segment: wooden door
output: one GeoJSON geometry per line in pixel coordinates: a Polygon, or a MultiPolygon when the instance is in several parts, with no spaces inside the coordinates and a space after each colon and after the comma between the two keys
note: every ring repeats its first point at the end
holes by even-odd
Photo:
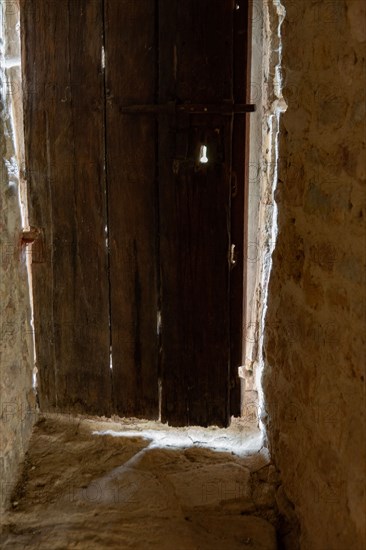
{"type": "Polygon", "coordinates": [[[125,113],[127,106],[151,104],[155,100],[157,78],[156,8],[154,0],[106,0],[104,4],[105,14],[106,111],[107,188],[109,207],[110,270],[111,296],[111,328],[113,359],[113,382],[117,414],[147,418],[159,418],[157,321],[158,293],[157,277],[158,263],[157,257],[158,243],[157,195],[158,190],[156,152],[157,136],[156,120],[148,114],[125,113]]]}
{"type": "Polygon", "coordinates": [[[26,143],[32,226],[37,227],[50,257],[33,266],[41,408],[148,418],[159,418],[173,425],[228,425],[231,414],[239,415],[240,398],[237,368],[241,362],[245,150],[248,5],[246,1],[220,0],[23,0],[22,13],[26,143]]]}
{"type": "Polygon", "coordinates": [[[182,110],[173,116],[160,118],[160,240],[162,325],[162,419],[175,425],[196,424],[206,425],[211,424],[226,425],[229,417],[229,380],[230,348],[229,277],[231,166],[231,145],[232,117],[203,111],[211,105],[218,105],[217,112],[227,102],[232,102],[233,10],[232,2],[189,1],[185,2],[164,0],[160,4],[159,30],[160,48],[159,101],[163,104],[174,100],[182,110]],[[206,147],[208,163],[200,163],[201,147],[206,147]]]}
{"type": "Polygon", "coordinates": [[[100,414],[111,414],[111,375],[109,365],[109,303],[108,262],[105,229],[107,221],[105,195],[104,112],[105,108],[102,63],[103,10],[101,2],[93,0],[23,0],[21,5],[26,161],[26,176],[29,190],[30,224],[39,230],[43,253],[32,265],[37,363],[39,371],[39,397],[42,410],[67,410],[100,414]]]}

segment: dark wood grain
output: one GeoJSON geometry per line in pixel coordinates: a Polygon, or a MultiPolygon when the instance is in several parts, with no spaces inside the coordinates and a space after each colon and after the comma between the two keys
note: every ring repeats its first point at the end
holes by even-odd
{"type": "Polygon", "coordinates": [[[40,399],[43,410],[68,410],[108,415],[111,410],[111,390],[109,360],[109,328],[107,258],[105,242],[106,211],[105,204],[104,143],[103,119],[104,99],[101,59],[102,35],[102,0],[33,0],[22,2],[23,61],[25,89],[25,136],[27,156],[30,211],[31,224],[44,230],[46,261],[33,265],[35,316],[37,343],[37,362],[40,374],[40,399]]]}
{"type": "MultiPolygon", "coordinates": [[[[245,351],[243,347],[243,329],[245,325],[243,319],[245,309],[243,299],[245,295],[246,281],[246,271],[244,253],[247,249],[245,242],[247,235],[246,225],[247,221],[247,173],[249,142],[249,115],[242,114],[234,116],[233,129],[233,155],[232,159],[233,181],[233,189],[231,207],[231,238],[236,250],[236,265],[231,271],[230,284],[231,288],[230,297],[230,332],[231,354],[230,379],[230,411],[232,416],[241,416],[241,395],[240,380],[238,376],[238,367],[243,364],[245,351]]],[[[250,49],[249,28],[250,4],[249,0],[237,0],[236,4],[240,7],[234,11],[234,72],[233,76],[234,98],[235,103],[245,103],[249,101],[249,92],[250,49]]]]}
{"type": "Polygon", "coordinates": [[[134,104],[152,104],[156,98],[156,39],[155,0],[105,0],[106,73],[107,91],[107,131],[106,135],[109,217],[112,338],[113,360],[113,381],[116,410],[121,415],[129,415],[148,418],[157,418],[159,413],[158,386],[158,349],[157,326],[158,291],[157,286],[157,222],[156,123],[154,117],[147,115],[132,116],[124,113],[120,106],[134,104]]]}
{"type": "Polygon", "coordinates": [[[52,241],[51,226],[52,215],[51,198],[51,187],[47,172],[47,150],[45,146],[46,116],[46,97],[42,91],[47,80],[53,73],[48,74],[43,61],[45,54],[44,50],[37,47],[37,40],[44,44],[49,37],[49,28],[54,25],[54,18],[50,14],[47,27],[45,23],[47,6],[45,2],[33,2],[22,0],[21,5],[22,52],[25,135],[26,173],[29,197],[29,213],[30,225],[42,229],[44,244],[42,257],[38,257],[39,262],[32,264],[35,333],[37,356],[37,363],[39,371],[38,389],[41,408],[45,410],[53,410],[57,405],[55,352],[54,343],[54,328],[52,320],[53,298],[53,282],[51,258],[52,241]],[[43,21],[44,25],[37,23],[37,39],[34,31],[37,21],[43,21]]]}
{"type": "MultiPolygon", "coordinates": [[[[176,117],[161,116],[159,157],[160,177],[160,209],[162,308],[162,366],[163,384],[162,419],[173,425],[187,425],[191,424],[228,426],[229,420],[229,368],[230,354],[229,331],[229,267],[228,260],[230,221],[231,118],[214,115],[184,115],[176,117]],[[198,163],[200,145],[207,143],[209,163],[203,166],[198,163]]],[[[163,0],[160,4],[160,102],[179,101],[219,103],[232,101],[232,23],[233,5],[232,1],[212,2],[204,0],[180,2],[163,0]]]]}
{"type": "Polygon", "coordinates": [[[173,425],[229,425],[230,415],[240,414],[240,391],[237,369],[242,360],[242,333],[246,186],[245,148],[248,126],[242,105],[248,101],[248,0],[238,0],[239,11],[231,0],[21,0],[26,153],[31,224],[42,237],[42,258],[34,258],[33,268],[37,360],[40,376],[41,409],[155,418],[159,415],[159,377],[162,384],[161,419],[173,425]],[[198,163],[201,144],[208,146],[208,164],[198,163]],[[236,266],[230,266],[229,254],[231,244],[236,244],[236,266]],[[161,308],[163,333],[157,334],[157,318],[161,308]],[[108,366],[112,349],[113,369],[108,366]],[[104,47],[105,70],[101,65],[104,47]]]}

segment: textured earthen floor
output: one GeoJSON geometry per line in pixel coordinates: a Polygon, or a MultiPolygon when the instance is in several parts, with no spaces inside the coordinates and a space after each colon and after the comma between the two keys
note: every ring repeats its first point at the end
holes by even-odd
{"type": "Polygon", "coordinates": [[[2,518],[1,548],[16,550],[25,549],[57,550],[74,549],[120,549],[199,550],[276,549],[276,520],[275,495],[277,476],[265,450],[260,450],[260,440],[256,434],[249,435],[239,423],[228,430],[180,429],[167,428],[158,423],[134,423],[130,420],[116,422],[48,415],[40,420],[35,428],[21,478],[12,499],[11,508],[2,518]]]}

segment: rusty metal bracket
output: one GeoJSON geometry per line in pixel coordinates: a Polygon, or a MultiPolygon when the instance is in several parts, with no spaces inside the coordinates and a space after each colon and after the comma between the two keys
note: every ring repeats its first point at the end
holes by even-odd
{"type": "Polygon", "coordinates": [[[20,235],[20,241],[22,246],[27,246],[32,245],[31,250],[32,264],[37,263],[43,263],[45,260],[44,232],[43,230],[35,227],[31,227],[22,231],[20,235]]]}
{"type": "Polygon", "coordinates": [[[30,244],[35,242],[42,234],[41,230],[37,228],[31,227],[31,228],[24,230],[22,230],[21,235],[21,239],[22,243],[26,244],[30,244]]]}

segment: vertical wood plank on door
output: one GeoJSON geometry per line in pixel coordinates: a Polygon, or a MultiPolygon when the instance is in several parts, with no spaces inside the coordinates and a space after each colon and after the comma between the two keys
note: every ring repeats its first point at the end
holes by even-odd
{"type": "MultiPolygon", "coordinates": [[[[230,354],[229,331],[229,269],[228,262],[230,213],[231,117],[188,115],[176,120],[161,116],[160,135],[160,215],[162,290],[162,370],[163,384],[162,419],[173,425],[197,424],[227,426],[229,422],[229,368],[230,354]],[[215,134],[222,150],[212,154],[206,168],[197,166],[199,135],[206,132],[210,140],[215,134]],[[186,132],[187,152],[186,158],[177,159],[177,147],[173,144],[184,142],[186,132]]],[[[214,2],[207,0],[160,0],[160,103],[174,99],[196,103],[221,103],[232,100],[232,27],[233,1],[214,2]]],[[[183,155],[180,144],[179,156],[183,155]]]]}
{"type": "MultiPolygon", "coordinates": [[[[244,326],[243,319],[244,305],[243,301],[246,273],[245,265],[247,248],[245,242],[247,236],[246,225],[248,216],[244,214],[247,208],[247,173],[249,138],[249,127],[248,114],[235,115],[233,126],[233,152],[232,163],[235,187],[233,193],[231,211],[231,232],[232,240],[236,247],[236,263],[235,268],[231,270],[231,281],[230,306],[231,316],[230,325],[231,357],[230,380],[230,399],[231,415],[239,417],[241,413],[241,395],[240,380],[238,376],[238,368],[244,361],[243,352],[244,326]]],[[[241,104],[246,103],[250,100],[248,91],[250,50],[249,25],[250,4],[248,0],[236,0],[236,4],[239,8],[234,11],[234,102],[241,104]]]]}
{"type": "Polygon", "coordinates": [[[109,326],[107,258],[105,242],[106,211],[105,197],[103,109],[104,99],[101,59],[103,18],[101,0],[32,0],[22,2],[23,61],[25,89],[25,131],[31,224],[44,229],[46,254],[43,263],[33,264],[33,274],[37,354],[40,377],[40,399],[43,410],[65,410],[98,414],[109,414],[111,410],[111,387],[109,363],[109,326]]]}
{"type": "MultiPolygon", "coordinates": [[[[46,90],[49,97],[51,91],[50,86],[46,86],[47,82],[55,78],[55,74],[50,67],[45,64],[46,51],[36,46],[50,41],[50,32],[55,26],[56,12],[47,13],[47,2],[22,0],[20,5],[22,41],[22,57],[25,133],[25,147],[26,171],[29,199],[28,204],[30,225],[43,229],[43,254],[32,265],[33,289],[33,300],[38,373],[38,391],[41,410],[54,410],[57,405],[55,353],[54,344],[54,327],[52,319],[53,299],[52,255],[52,213],[50,175],[47,169],[47,149],[45,142],[47,123],[47,105],[46,90]]],[[[58,23],[66,25],[65,20],[58,23]]]]}
{"type": "Polygon", "coordinates": [[[157,418],[159,413],[158,384],[157,293],[157,225],[156,122],[153,115],[124,114],[121,110],[123,105],[146,104],[154,103],[156,92],[156,65],[155,0],[105,0],[105,40],[107,103],[107,130],[106,134],[109,219],[112,341],[113,357],[113,380],[115,404],[118,415],[157,418]]]}

